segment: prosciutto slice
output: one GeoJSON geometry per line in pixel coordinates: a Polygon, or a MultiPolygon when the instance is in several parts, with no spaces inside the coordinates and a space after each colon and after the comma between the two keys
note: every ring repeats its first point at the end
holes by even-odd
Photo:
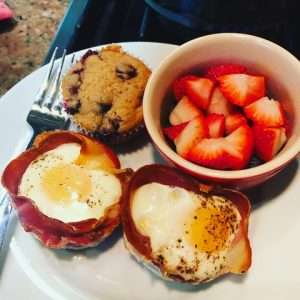
{"type": "Polygon", "coordinates": [[[56,131],[52,132],[43,133],[36,138],[34,147],[26,151],[9,163],[3,173],[2,180],[2,184],[7,190],[11,198],[12,203],[16,210],[17,215],[22,225],[27,232],[31,232],[46,246],[52,248],[70,248],[75,249],[95,246],[108,236],[120,222],[121,203],[125,189],[133,173],[132,169],[120,169],[120,163],[117,157],[109,147],[99,141],[89,138],[84,135],[69,131],[56,131]],[[103,216],[99,219],[90,219],[77,222],[65,223],[59,220],[49,217],[41,212],[32,200],[26,197],[18,195],[19,185],[23,175],[30,163],[40,155],[65,143],[77,143],[81,145],[81,151],[78,160],[82,164],[93,165],[111,171],[120,181],[122,188],[122,196],[116,204],[106,208],[103,216]]]}
{"type": "MultiPolygon", "coordinates": [[[[232,202],[239,212],[241,219],[239,223],[238,230],[231,244],[229,256],[230,267],[225,269],[232,273],[239,274],[247,271],[251,264],[251,249],[248,237],[248,223],[250,211],[250,203],[247,197],[243,193],[231,189],[227,189],[216,186],[203,184],[196,179],[183,173],[177,169],[163,165],[147,165],[137,170],[133,176],[126,190],[125,196],[122,205],[122,219],[124,234],[126,245],[130,252],[152,270],[161,270],[157,273],[162,277],[176,281],[187,282],[184,278],[177,274],[170,274],[154,261],[152,253],[150,238],[142,234],[135,225],[131,212],[131,205],[132,197],[138,188],[149,183],[158,183],[171,186],[180,187],[192,192],[199,194],[205,197],[214,196],[220,196],[232,202]]],[[[200,282],[190,280],[189,284],[199,284],[200,282]]]]}

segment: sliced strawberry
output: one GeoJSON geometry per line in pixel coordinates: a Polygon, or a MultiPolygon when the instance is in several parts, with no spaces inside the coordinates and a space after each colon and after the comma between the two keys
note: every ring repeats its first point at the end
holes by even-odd
{"type": "Polygon", "coordinates": [[[173,86],[173,92],[176,100],[179,101],[183,98],[182,97],[186,95],[185,86],[185,80],[190,79],[197,79],[197,77],[193,75],[187,75],[183,77],[181,77],[179,78],[174,81],[173,86]]]}
{"type": "Polygon", "coordinates": [[[242,74],[247,72],[247,71],[246,67],[239,65],[222,65],[214,67],[208,69],[204,71],[204,77],[208,78],[214,81],[218,81],[219,76],[223,75],[234,74],[242,74]]]}
{"type": "Polygon", "coordinates": [[[199,141],[208,136],[208,129],[206,124],[202,116],[197,116],[189,122],[176,138],[174,142],[176,146],[176,150],[179,155],[185,158],[187,154],[193,146],[199,142],[199,141]]]}
{"type": "Polygon", "coordinates": [[[227,154],[224,149],[224,138],[205,138],[198,143],[191,149],[187,155],[187,159],[202,166],[210,168],[215,169],[223,170],[231,168],[232,163],[230,158],[227,154]]]}
{"type": "Polygon", "coordinates": [[[174,140],[181,132],[186,126],[188,123],[189,122],[185,122],[177,125],[167,127],[162,129],[165,135],[167,135],[169,139],[174,140]]]}
{"type": "Polygon", "coordinates": [[[206,78],[198,77],[193,77],[195,78],[191,78],[185,79],[184,83],[185,87],[186,95],[193,101],[201,108],[205,110],[206,110],[210,102],[211,97],[213,92],[214,82],[211,80],[206,78]]]}
{"type": "Polygon", "coordinates": [[[254,150],[257,156],[261,159],[266,162],[272,160],[278,152],[282,147],[287,140],[284,126],[278,127],[266,127],[258,124],[254,124],[252,128],[254,139],[254,150]]]}
{"type": "Polygon", "coordinates": [[[222,92],[226,98],[234,104],[242,107],[246,106],[259,99],[265,96],[265,78],[262,76],[255,76],[243,74],[231,74],[229,75],[225,75],[219,76],[220,87],[222,92]]]}
{"type": "Polygon", "coordinates": [[[248,118],[254,122],[258,124],[271,127],[273,126],[275,127],[284,125],[285,121],[285,112],[283,107],[281,103],[272,99],[270,100],[267,96],[260,99],[245,107],[244,106],[244,111],[248,118]]]}
{"type": "Polygon", "coordinates": [[[225,131],[227,135],[228,135],[234,131],[239,127],[242,125],[247,125],[247,120],[245,116],[243,114],[239,113],[233,113],[229,115],[228,115],[225,120],[225,131]]]}
{"type": "Polygon", "coordinates": [[[192,119],[197,116],[202,116],[203,120],[204,118],[203,114],[202,112],[193,101],[192,101],[186,96],[184,96],[177,104],[171,112],[169,118],[171,125],[177,125],[186,122],[190,121],[192,119]]]}
{"type": "Polygon", "coordinates": [[[216,113],[217,114],[222,114],[226,117],[235,110],[238,108],[225,98],[221,91],[219,87],[216,87],[213,92],[211,99],[211,100],[207,109],[207,113],[210,114],[216,113]]]}
{"type": "Polygon", "coordinates": [[[253,138],[251,130],[249,126],[245,125],[240,127],[235,131],[231,134],[225,138],[217,138],[203,139],[192,148],[187,155],[187,159],[192,161],[205,167],[224,170],[227,169],[232,169],[236,170],[241,169],[246,166],[251,156],[253,148],[253,138]]]}
{"type": "Polygon", "coordinates": [[[222,137],[224,136],[225,126],[225,118],[223,114],[211,114],[207,116],[205,120],[208,127],[208,136],[211,138],[217,138],[222,137]]]}
{"type": "Polygon", "coordinates": [[[232,167],[232,169],[237,170],[243,169],[248,163],[252,155],[254,146],[254,141],[253,134],[251,128],[247,125],[242,125],[239,127],[229,135],[225,138],[226,142],[226,152],[235,157],[237,160],[232,167]]]}

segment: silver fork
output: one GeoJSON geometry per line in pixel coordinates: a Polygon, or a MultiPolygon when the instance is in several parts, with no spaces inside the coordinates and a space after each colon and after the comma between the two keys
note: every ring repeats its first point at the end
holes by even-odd
{"type": "MultiPolygon", "coordinates": [[[[33,129],[33,135],[27,147],[27,149],[32,146],[34,140],[37,135],[42,132],[57,129],[63,129],[67,127],[68,123],[68,119],[66,114],[62,108],[61,102],[58,96],[61,80],[61,76],[66,54],[66,50],[65,49],[53,80],[52,78],[57,50],[57,47],[53,53],[45,76],[27,117],[27,121],[33,129]]],[[[1,251],[6,231],[12,208],[9,195],[5,194],[0,204],[0,214],[2,210],[2,217],[0,221],[0,253],[1,251]]],[[[74,54],[71,60],[71,65],[74,60],[74,54]]]]}

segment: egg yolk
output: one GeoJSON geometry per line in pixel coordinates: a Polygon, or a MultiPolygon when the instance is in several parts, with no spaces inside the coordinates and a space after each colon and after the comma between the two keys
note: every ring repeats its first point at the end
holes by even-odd
{"type": "Polygon", "coordinates": [[[68,164],[60,164],[53,167],[45,173],[42,179],[42,185],[45,192],[50,198],[57,202],[62,203],[79,202],[85,199],[89,194],[91,190],[92,185],[91,180],[89,176],[85,170],[81,167],[76,165],[68,164]]]}
{"type": "Polygon", "coordinates": [[[208,252],[212,253],[214,252],[218,252],[224,248],[225,244],[230,232],[230,219],[220,211],[215,208],[206,208],[200,207],[196,212],[193,217],[190,227],[189,235],[195,247],[200,251],[208,252]]]}

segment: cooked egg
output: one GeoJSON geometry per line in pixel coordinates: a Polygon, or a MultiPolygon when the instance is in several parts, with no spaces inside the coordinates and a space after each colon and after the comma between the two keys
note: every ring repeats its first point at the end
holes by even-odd
{"type": "Polygon", "coordinates": [[[49,217],[57,219],[66,222],[76,222],[92,218],[98,219],[103,216],[106,208],[118,202],[121,196],[122,191],[121,184],[117,177],[107,171],[100,169],[92,169],[85,165],[81,165],[76,161],[79,157],[81,148],[80,144],[72,143],[67,143],[60,146],[37,157],[27,168],[22,178],[19,188],[19,194],[32,199],[41,212],[49,217]]]}
{"type": "Polygon", "coordinates": [[[186,281],[195,281],[200,282],[207,281],[225,272],[224,268],[230,268],[230,247],[237,231],[238,231],[241,217],[236,207],[229,201],[222,197],[216,195],[212,196],[205,196],[191,192],[179,187],[173,187],[157,183],[149,183],[138,188],[134,193],[131,204],[131,213],[135,225],[141,234],[150,238],[151,247],[152,251],[153,263],[158,266],[164,271],[173,275],[179,275],[186,281]]]}

